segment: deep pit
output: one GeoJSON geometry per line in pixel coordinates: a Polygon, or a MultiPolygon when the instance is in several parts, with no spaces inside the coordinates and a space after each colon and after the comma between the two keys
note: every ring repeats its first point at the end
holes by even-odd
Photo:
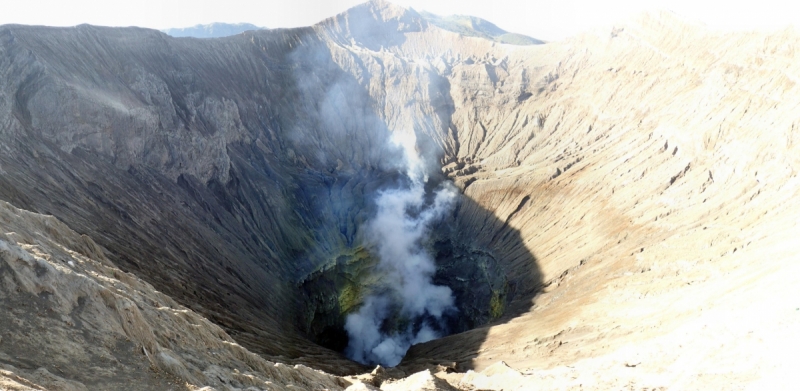
{"type": "MultiPolygon", "coordinates": [[[[328,255],[316,270],[304,276],[297,284],[303,298],[302,312],[299,317],[299,327],[314,343],[341,353],[360,364],[393,366],[398,364],[410,346],[474,328],[501,317],[514,294],[515,283],[509,283],[505,270],[500,266],[491,250],[468,237],[459,235],[458,214],[463,201],[469,201],[451,181],[436,174],[432,180],[419,165],[410,164],[406,177],[364,199],[368,205],[355,206],[368,210],[368,218],[357,227],[354,244],[328,255]]],[[[405,146],[407,162],[415,162],[416,144],[405,146]]]]}
{"type": "MultiPolygon", "coordinates": [[[[425,247],[435,258],[436,271],[432,280],[435,285],[446,286],[452,289],[457,311],[443,313],[446,325],[442,331],[443,335],[459,333],[488,323],[501,317],[514,295],[514,285],[509,283],[505,272],[495,259],[491,250],[476,246],[453,235],[455,227],[451,217],[435,225],[425,247]]],[[[310,274],[297,285],[305,300],[304,311],[299,320],[299,326],[316,344],[343,353],[348,344],[348,335],[345,329],[346,316],[355,312],[362,306],[367,293],[379,287],[379,277],[374,273],[379,260],[364,247],[358,246],[331,256],[330,261],[317,271],[310,274]]],[[[387,330],[402,327],[398,318],[385,325],[387,330]]]]}

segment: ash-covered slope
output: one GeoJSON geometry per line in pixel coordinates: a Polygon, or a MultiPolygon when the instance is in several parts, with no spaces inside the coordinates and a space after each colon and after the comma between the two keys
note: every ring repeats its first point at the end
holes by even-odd
{"type": "Polygon", "coordinates": [[[134,275],[119,270],[106,257],[103,249],[86,236],[77,234],[55,218],[19,210],[4,202],[0,202],[0,273],[3,277],[0,299],[4,307],[0,323],[2,334],[0,351],[0,388],[4,390],[86,390],[90,389],[147,390],[186,389],[187,385],[205,385],[220,389],[269,386],[274,390],[289,384],[306,389],[345,389],[351,382],[302,366],[291,367],[267,361],[239,345],[219,327],[193,311],[185,308],[134,275]]]}
{"type": "MultiPolygon", "coordinates": [[[[519,110],[486,110],[480,125],[487,130],[473,156],[483,164],[464,194],[484,205],[503,204],[501,196],[522,189],[531,198],[509,221],[536,255],[546,285],[529,313],[488,330],[475,330],[411,348],[407,361],[425,363],[429,357],[465,362],[479,369],[501,360],[529,374],[524,387],[579,389],[652,388],[699,389],[770,388],[790,389],[797,377],[792,370],[798,363],[788,352],[800,343],[793,331],[798,326],[797,299],[798,215],[797,104],[797,32],[791,29],[774,33],[715,33],[666,13],[644,15],[624,24],[551,45],[546,57],[558,60],[519,110]],[[449,347],[471,340],[482,340],[480,352],[456,352],[449,347]],[[526,113],[536,126],[528,135],[517,125],[526,113]]],[[[512,388],[495,379],[482,379],[482,388],[512,388]]]]}
{"type": "MultiPolygon", "coordinates": [[[[4,32],[4,143],[2,189],[5,198],[19,207],[55,215],[76,230],[90,235],[110,250],[117,264],[148,279],[160,290],[176,297],[247,340],[254,330],[293,330],[290,279],[300,272],[294,262],[276,262],[278,258],[293,259],[313,242],[308,231],[301,233],[298,201],[304,197],[290,171],[308,175],[294,165],[282,162],[285,156],[257,152],[274,143],[267,134],[251,139],[247,127],[266,133],[263,123],[271,120],[265,93],[253,98],[254,87],[271,81],[280,87],[288,77],[285,68],[269,69],[264,64],[273,59],[253,53],[264,50],[250,43],[237,46],[214,40],[204,53],[197,43],[184,43],[154,31],[135,29],[106,29],[82,26],[72,29],[6,28],[4,32]]],[[[286,350],[289,332],[268,338],[259,338],[261,345],[278,355],[286,350]]],[[[273,52],[279,64],[288,51],[283,48],[293,35],[269,37],[262,43],[277,45],[273,52]]],[[[280,118],[289,118],[295,105],[289,105],[280,118]]],[[[275,96],[284,94],[278,87],[275,96]]]]}
{"type": "MultiPolygon", "coordinates": [[[[403,154],[386,141],[393,134],[413,134],[432,185],[451,179],[463,193],[453,212],[435,226],[425,244],[436,257],[435,284],[451,286],[462,317],[452,319],[452,331],[476,329],[412,347],[400,370],[484,368],[499,360],[536,375],[526,376],[496,365],[482,375],[439,374],[462,388],[513,388],[499,379],[513,376],[518,386],[618,388],[632,384],[643,387],[728,388],[765,377],[782,378],[792,366],[774,353],[797,342],[790,332],[798,323],[790,297],[796,297],[795,234],[799,211],[791,201],[796,193],[796,58],[796,33],[717,35],[680,21],[670,14],[651,15],[615,28],[552,44],[531,46],[504,45],[439,29],[412,11],[375,0],[309,28],[252,32],[216,40],[182,40],[144,29],[0,27],[0,198],[20,208],[51,215],[100,244],[110,261],[222,327],[237,342],[268,359],[346,373],[365,369],[314,343],[336,348],[345,314],[356,307],[371,265],[358,230],[374,215],[379,191],[402,185],[403,154]],[[741,357],[748,367],[732,365],[730,357],[741,357]]],[[[424,375],[407,381],[436,382],[424,375]]],[[[24,371],[52,365],[40,361],[24,371]]]]}

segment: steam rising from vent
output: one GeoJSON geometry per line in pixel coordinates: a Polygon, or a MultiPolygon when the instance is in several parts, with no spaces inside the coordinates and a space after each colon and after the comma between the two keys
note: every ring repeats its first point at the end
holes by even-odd
{"type": "Polygon", "coordinates": [[[421,160],[415,149],[416,141],[413,134],[400,135],[396,132],[391,140],[404,150],[407,163],[407,175],[411,182],[407,188],[386,190],[379,193],[377,200],[377,213],[365,226],[364,240],[367,247],[379,257],[378,271],[383,277],[381,288],[364,299],[364,304],[358,311],[347,316],[345,327],[350,339],[345,353],[351,360],[370,365],[394,366],[399,363],[411,345],[432,340],[443,336],[447,331],[443,318],[444,313],[455,313],[454,299],[450,287],[433,285],[432,278],[436,270],[433,258],[422,247],[431,225],[452,209],[458,193],[450,182],[444,182],[435,190],[431,201],[425,192],[425,185],[428,180],[421,160]]]}

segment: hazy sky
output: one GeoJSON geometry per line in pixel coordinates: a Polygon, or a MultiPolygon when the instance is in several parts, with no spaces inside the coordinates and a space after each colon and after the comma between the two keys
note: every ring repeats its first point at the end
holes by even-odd
{"type": "MultiPolygon", "coordinates": [[[[509,31],[521,33],[545,40],[557,40],[591,28],[611,24],[648,9],[669,9],[689,19],[699,21],[718,28],[778,28],[800,21],[800,7],[784,0],[767,0],[743,2],[723,2],[716,0],[653,0],[649,1],[619,0],[600,1],[591,0],[395,0],[397,4],[442,15],[464,14],[482,17],[509,31]]],[[[363,1],[357,0],[136,0],[0,0],[0,25],[9,23],[68,26],[84,23],[112,26],[138,26],[154,28],[183,27],[214,22],[247,22],[266,27],[289,27],[313,24],[363,1]]]]}

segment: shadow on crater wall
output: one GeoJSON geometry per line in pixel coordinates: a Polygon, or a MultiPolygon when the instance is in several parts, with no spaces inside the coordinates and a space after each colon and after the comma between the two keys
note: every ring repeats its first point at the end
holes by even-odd
{"type": "MultiPolygon", "coordinates": [[[[541,276],[534,256],[528,252],[517,231],[506,224],[467,196],[462,195],[452,213],[432,226],[424,246],[435,259],[436,267],[433,284],[452,288],[458,312],[445,314],[446,326],[444,330],[449,334],[461,333],[487,324],[515,317],[528,309],[522,303],[542,285],[541,276]],[[524,265],[524,271],[512,270],[513,264],[524,265]]],[[[328,260],[325,267],[304,277],[297,285],[304,296],[303,311],[298,321],[301,328],[314,342],[336,351],[342,351],[349,344],[344,326],[347,315],[358,310],[367,292],[373,289],[372,284],[380,283],[380,273],[375,256],[357,243],[327,256],[328,260]]],[[[475,341],[475,346],[459,343],[459,350],[477,349],[482,341],[475,341]]],[[[364,205],[363,210],[372,209],[364,205]]]]}
{"type": "Polygon", "coordinates": [[[531,310],[533,296],[537,294],[543,284],[542,276],[536,256],[528,250],[523,239],[518,231],[470,198],[465,196],[455,217],[452,232],[452,240],[457,243],[460,250],[456,255],[444,259],[439,263],[464,287],[454,289],[458,294],[460,301],[467,311],[479,311],[488,307],[489,311],[482,310],[466,331],[412,347],[399,367],[410,373],[441,363],[445,364],[456,363],[458,372],[474,369],[473,361],[486,338],[489,328],[480,326],[502,324],[531,310]],[[458,275],[473,270],[481,272],[470,279],[458,275]],[[476,284],[475,281],[488,281],[488,284],[476,284]],[[480,266],[471,267],[470,262],[480,266]]]}

